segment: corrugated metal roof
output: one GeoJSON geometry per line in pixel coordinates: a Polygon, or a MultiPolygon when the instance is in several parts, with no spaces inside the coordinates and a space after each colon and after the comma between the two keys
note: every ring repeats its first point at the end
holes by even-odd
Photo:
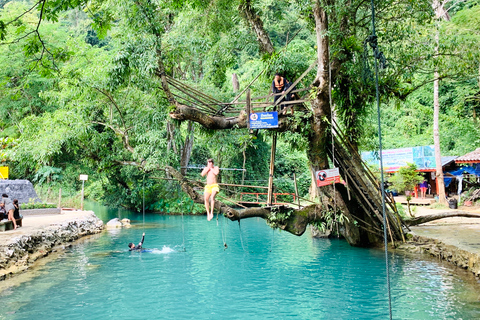
{"type": "Polygon", "coordinates": [[[449,164],[458,158],[458,156],[443,156],[441,157],[442,167],[443,167],[449,164]]]}
{"type": "Polygon", "coordinates": [[[456,163],[480,163],[480,148],[475,149],[477,150],[471,152],[456,159],[455,160],[456,163]]]}

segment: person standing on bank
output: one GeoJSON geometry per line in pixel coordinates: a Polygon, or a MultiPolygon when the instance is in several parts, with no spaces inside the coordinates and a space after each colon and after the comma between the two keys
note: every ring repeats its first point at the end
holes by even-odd
{"type": "Polygon", "coordinates": [[[219,166],[214,166],[213,159],[207,159],[207,166],[203,169],[201,173],[202,177],[206,175],[207,177],[207,183],[205,187],[204,197],[206,212],[207,210],[207,220],[209,221],[213,219],[213,214],[216,194],[219,192],[219,187],[217,183],[217,176],[219,173],[219,166]]]}
{"type": "Polygon", "coordinates": [[[5,211],[8,217],[8,220],[12,221],[14,226],[14,231],[17,227],[17,225],[14,217],[14,213],[15,207],[11,199],[9,199],[7,194],[2,194],[2,198],[1,202],[3,205],[5,209],[5,211]]]}
{"type": "Polygon", "coordinates": [[[425,199],[426,197],[426,192],[428,188],[428,183],[425,179],[420,185],[421,195],[422,199],[425,199]]]}

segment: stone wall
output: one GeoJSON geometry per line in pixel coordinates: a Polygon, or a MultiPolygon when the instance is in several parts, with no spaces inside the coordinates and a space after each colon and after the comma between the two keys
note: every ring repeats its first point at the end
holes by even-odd
{"type": "Polygon", "coordinates": [[[41,202],[37,195],[31,182],[27,180],[0,180],[0,195],[4,193],[8,195],[10,199],[18,199],[20,203],[28,203],[31,199],[35,202],[41,202]]]}
{"type": "Polygon", "coordinates": [[[480,256],[477,254],[469,252],[452,245],[448,245],[438,240],[416,235],[413,235],[413,238],[405,244],[401,244],[397,249],[415,253],[425,253],[437,258],[447,261],[459,267],[470,271],[477,276],[480,276],[480,256]]]}
{"type": "Polygon", "coordinates": [[[63,222],[60,224],[50,226],[27,235],[21,235],[14,237],[5,244],[0,244],[0,281],[16,273],[23,272],[37,260],[50,254],[58,246],[78,239],[83,236],[89,235],[101,232],[104,228],[103,222],[92,213],[84,217],[63,222]]]}

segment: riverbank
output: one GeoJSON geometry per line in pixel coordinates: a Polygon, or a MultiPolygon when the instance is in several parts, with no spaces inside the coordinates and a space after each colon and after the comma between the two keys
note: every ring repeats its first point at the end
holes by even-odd
{"type": "MultiPolygon", "coordinates": [[[[480,275],[480,218],[451,217],[426,223],[419,226],[411,227],[411,237],[407,243],[400,245],[396,250],[410,252],[427,254],[451,263],[456,266],[469,271],[479,277],[480,275]]],[[[444,212],[466,211],[480,214],[480,208],[470,207],[463,207],[458,210],[444,209],[431,209],[428,207],[417,207],[417,211],[416,216],[420,216],[444,212]]]]}
{"type": "Polygon", "coordinates": [[[0,233],[0,280],[4,280],[10,276],[24,271],[34,264],[40,258],[47,256],[51,253],[67,246],[72,242],[84,236],[101,232],[104,227],[103,222],[95,215],[93,211],[64,211],[60,214],[45,214],[25,215],[23,221],[23,226],[14,230],[6,231],[0,233]]]}

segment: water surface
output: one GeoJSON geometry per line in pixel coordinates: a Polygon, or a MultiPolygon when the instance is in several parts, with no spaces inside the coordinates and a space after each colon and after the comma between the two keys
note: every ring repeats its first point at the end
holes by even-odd
{"type": "MultiPolygon", "coordinates": [[[[384,319],[389,318],[384,256],[382,251],[354,248],[341,240],[312,239],[308,233],[299,238],[285,232],[273,231],[260,219],[247,219],[239,225],[220,218],[218,225],[215,220],[207,222],[205,217],[147,215],[144,227],[142,215],[120,211],[98,211],[99,216],[106,220],[113,216],[128,217],[136,223],[132,228],[105,232],[91,240],[74,246],[49,263],[35,271],[36,277],[18,284],[14,278],[6,281],[12,286],[1,293],[0,319],[288,319],[384,319]],[[149,248],[150,252],[128,252],[127,242],[138,242],[144,230],[146,234],[144,247],[149,248]],[[229,247],[224,249],[224,241],[229,247]]],[[[443,263],[390,254],[393,313],[394,319],[479,319],[480,315],[477,290],[478,286],[472,277],[458,273],[443,263]]]]}

